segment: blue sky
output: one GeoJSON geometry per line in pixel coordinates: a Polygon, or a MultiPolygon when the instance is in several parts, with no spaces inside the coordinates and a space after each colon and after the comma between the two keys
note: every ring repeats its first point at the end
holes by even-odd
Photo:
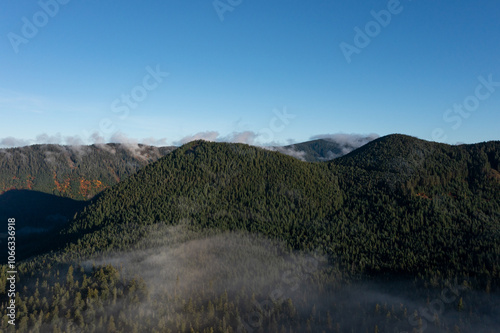
{"type": "Polygon", "coordinates": [[[190,138],[242,141],[258,144],[300,142],[320,134],[339,133],[380,134],[402,133],[428,140],[450,143],[500,140],[500,7],[497,1],[442,1],[420,0],[388,1],[204,0],[138,1],[18,0],[5,2],[0,14],[0,146],[53,142],[62,143],[91,143],[95,141],[135,140],[146,143],[179,144],[190,138]]]}

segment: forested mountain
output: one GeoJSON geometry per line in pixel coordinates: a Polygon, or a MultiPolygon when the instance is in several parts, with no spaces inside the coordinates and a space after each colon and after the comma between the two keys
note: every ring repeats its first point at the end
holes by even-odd
{"type": "MultiPolygon", "coordinates": [[[[176,149],[178,147],[157,147],[142,145],[118,144],[100,144],[87,146],[35,145],[18,148],[0,149],[0,219],[4,220],[11,216],[19,216],[19,226],[22,234],[44,232],[71,219],[76,212],[87,204],[85,201],[136,172],[141,168],[176,149]],[[29,204],[30,210],[24,209],[29,204]]],[[[341,143],[321,139],[289,146],[274,148],[284,153],[299,152],[297,157],[312,161],[324,160],[333,150],[338,157],[348,150],[353,150],[353,145],[344,145],[341,150],[341,143]]],[[[30,242],[36,242],[35,238],[30,242]]]]}
{"type": "MultiPolygon", "coordinates": [[[[10,190],[32,190],[78,200],[88,200],[98,193],[134,173],[144,166],[173,151],[178,147],[173,146],[157,147],[144,145],[116,144],[96,144],[88,146],[65,146],[50,144],[44,144],[16,148],[0,149],[0,195],[10,190]]],[[[360,143],[355,144],[341,143],[333,140],[320,139],[281,147],[272,148],[284,153],[297,152],[295,156],[308,161],[323,161],[342,156],[361,145],[360,143]]]]}
{"type": "MultiPolygon", "coordinates": [[[[78,200],[88,200],[98,193],[134,173],[141,168],[176,149],[176,146],[157,147],[144,145],[116,144],[96,144],[88,146],[65,146],[50,144],[44,144],[16,148],[0,149],[0,195],[10,190],[32,190],[78,200]]],[[[309,161],[321,161],[341,156],[357,147],[357,145],[342,144],[331,140],[320,139],[287,146],[272,148],[285,153],[293,151],[299,154],[296,157],[309,161]]]]}
{"type": "Polygon", "coordinates": [[[47,144],[43,145],[34,145],[18,148],[0,149],[0,194],[13,189],[22,189],[33,190],[79,200],[87,200],[104,189],[109,187],[134,173],[141,168],[174,150],[176,147],[158,147],[142,145],[112,144],[103,144],[87,146],[66,146],[47,144]]]}
{"type": "Polygon", "coordinates": [[[296,157],[302,160],[310,162],[331,160],[343,156],[373,140],[379,136],[373,135],[368,136],[354,135],[349,135],[337,134],[309,141],[289,145],[281,147],[275,147],[277,151],[296,157]]]}
{"type": "MultiPolygon", "coordinates": [[[[35,145],[18,148],[6,149],[0,149],[0,219],[4,221],[13,216],[19,217],[17,228],[23,249],[28,245],[33,246],[42,238],[46,237],[44,233],[64,224],[73,217],[75,213],[87,204],[86,200],[90,199],[103,190],[110,187],[134,173],[141,168],[174,150],[176,147],[157,147],[141,145],[111,144],[85,146],[35,145]],[[33,237],[28,235],[34,233],[33,237]]],[[[0,245],[5,235],[7,230],[0,230],[0,245]]],[[[0,257],[5,257],[3,252],[0,257]]]]}
{"type": "MultiPolygon", "coordinates": [[[[432,143],[401,135],[394,135],[379,139],[344,157],[327,163],[305,163],[281,154],[239,144],[225,144],[196,141],[181,147],[166,157],[141,169],[138,173],[105,192],[81,212],[64,232],[68,236],[80,237],[86,233],[106,228],[113,236],[112,229],[135,223],[150,224],[160,221],[170,224],[189,218],[195,226],[231,230],[243,229],[286,241],[290,247],[300,249],[320,249],[359,271],[456,275],[463,274],[493,278],[500,278],[499,263],[500,182],[498,176],[500,141],[466,146],[450,146],[432,143]]],[[[105,244],[116,244],[112,236],[102,240],[105,244]]]]}
{"type": "Polygon", "coordinates": [[[392,331],[399,326],[409,331],[432,324],[429,332],[469,331],[474,327],[487,327],[491,333],[498,323],[498,288],[500,281],[500,141],[457,146],[433,143],[402,135],[390,135],[373,141],[343,157],[327,162],[307,163],[279,153],[246,145],[197,141],[186,144],[96,196],[57,234],[39,246],[40,251],[54,250],[26,261],[18,267],[20,278],[37,298],[24,300],[25,327],[56,327],[61,330],[111,331],[206,332],[311,332],[392,331]],[[456,297],[448,303],[458,311],[448,322],[441,314],[427,317],[418,311],[412,313],[415,297],[428,304],[455,280],[456,297]],[[280,277],[291,286],[281,302],[272,297],[271,310],[256,309],[263,319],[257,325],[243,326],[242,320],[252,313],[258,298],[277,294],[271,287],[245,287],[261,281],[274,281],[280,277]],[[367,280],[384,282],[383,290],[393,292],[397,281],[398,295],[368,297],[354,304],[347,300],[356,293],[358,282],[367,280]],[[323,264],[305,273],[304,265],[291,281],[286,263],[304,261],[287,257],[291,251],[314,251],[323,264]],[[262,259],[271,266],[261,267],[252,261],[273,252],[277,258],[262,259]],[[179,269],[192,262],[197,263],[191,272],[179,269]],[[240,244],[263,244],[249,251],[240,244]],[[182,241],[176,244],[171,237],[179,231],[182,241]],[[213,266],[215,270],[199,271],[203,265],[213,266]],[[492,296],[464,292],[472,289],[492,296]],[[270,246],[260,237],[280,244],[270,246]],[[192,276],[198,276],[191,284],[184,281],[192,276]],[[229,238],[232,245],[227,245],[220,234],[229,238]],[[58,281],[55,288],[46,281],[58,281]],[[216,258],[229,258],[221,264],[216,258]]]}

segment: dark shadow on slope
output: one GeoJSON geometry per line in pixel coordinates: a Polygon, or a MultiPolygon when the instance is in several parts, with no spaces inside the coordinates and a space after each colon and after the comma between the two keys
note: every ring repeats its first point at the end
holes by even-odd
{"type": "Polygon", "coordinates": [[[5,248],[5,251],[0,251],[0,263],[6,263],[8,222],[9,218],[15,218],[16,256],[16,262],[30,256],[42,253],[50,249],[57,232],[71,220],[76,212],[87,206],[89,202],[85,201],[80,201],[36,191],[26,190],[11,190],[0,195],[0,219],[1,223],[0,232],[0,248],[5,248]]]}

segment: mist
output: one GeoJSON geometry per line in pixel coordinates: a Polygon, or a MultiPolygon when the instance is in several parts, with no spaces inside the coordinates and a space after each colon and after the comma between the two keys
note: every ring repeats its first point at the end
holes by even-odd
{"type": "MultiPolygon", "coordinates": [[[[212,318],[199,321],[195,329],[201,329],[217,322],[217,314],[208,316],[206,312],[208,303],[215,304],[223,298],[228,305],[237,308],[238,318],[231,316],[231,310],[224,317],[227,325],[234,328],[228,332],[250,332],[271,331],[275,322],[285,328],[295,332],[311,331],[352,332],[371,331],[388,332],[449,332],[457,329],[461,332],[494,332],[500,323],[499,297],[495,294],[471,290],[464,281],[444,281],[432,288],[423,288],[419,281],[402,279],[392,280],[363,277],[352,280],[331,260],[320,254],[301,251],[292,251],[283,243],[245,232],[233,232],[191,231],[185,223],[177,226],[154,225],[149,235],[135,246],[131,251],[115,253],[85,261],[82,265],[86,271],[109,264],[120,268],[120,275],[126,279],[138,278],[144,281],[148,289],[149,299],[138,304],[133,308],[123,303],[133,317],[137,309],[143,310],[143,316],[135,319],[150,323],[152,317],[162,314],[178,318],[164,324],[174,330],[178,322],[192,323],[197,314],[203,318],[212,318]],[[194,310],[186,310],[187,304],[192,304],[194,310]],[[166,309],[161,306],[168,300],[169,305],[166,309]]],[[[110,312],[118,311],[115,306],[110,312]]]]}

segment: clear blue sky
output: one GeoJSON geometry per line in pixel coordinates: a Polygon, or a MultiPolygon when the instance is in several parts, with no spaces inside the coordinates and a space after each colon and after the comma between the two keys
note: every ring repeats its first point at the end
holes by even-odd
{"type": "Polygon", "coordinates": [[[333,133],[386,134],[403,133],[424,139],[449,143],[500,140],[500,4],[496,1],[453,1],[411,0],[396,1],[254,0],[233,1],[219,0],[219,14],[212,0],[129,1],[67,0],[49,0],[35,1],[17,0],[3,2],[0,14],[0,142],[3,146],[26,142],[72,142],[76,137],[87,143],[94,141],[89,135],[96,132],[105,141],[126,137],[149,143],[174,144],[190,136],[233,140],[237,133],[244,132],[256,143],[280,143],[304,141],[315,135],[333,133]],[[374,24],[372,12],[390,13],[390,20],[374,24]],[[369,28],[369,44],[360,37],[355,41],[357,26],[365,34],[369,28]],[[472,111],[454,109],[454,104],[464,104],[472,111]],[[284,112],[294,116],[282,120],[276,115],[284,112]],[[345,57],[347,44],[357,51],[345,57]],[[158,69],[162,74],[155,79],[149,73],[158,69]],[[492,84],[481,83],[481,77],[492,84]]]}

